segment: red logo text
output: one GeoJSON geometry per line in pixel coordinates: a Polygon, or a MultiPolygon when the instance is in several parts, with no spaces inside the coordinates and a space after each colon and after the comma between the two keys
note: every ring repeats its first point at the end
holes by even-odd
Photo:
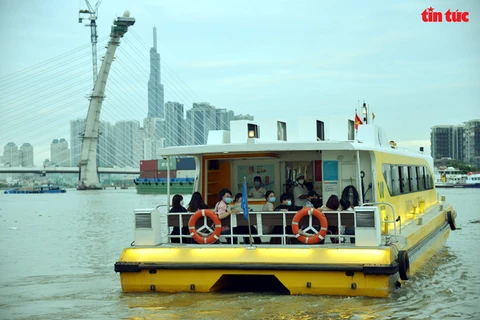
{"type": "Polygon", "coordinates": [[[435,12],[433,7],[429,7],[423,11],[421,15],[423,22],[443,22],[443,16],[446,22],[467,22],[470,21],[468,17],[469,13],[468,11],[462,12],[457,9],[456,11],[451,11],[450,9],[443,14],[440,12],[435,12]]]}

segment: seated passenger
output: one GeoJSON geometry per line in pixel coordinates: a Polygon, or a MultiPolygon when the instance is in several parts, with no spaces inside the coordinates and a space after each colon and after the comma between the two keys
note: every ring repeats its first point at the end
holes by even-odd
{"type": "Polygon", "coordinates": [[[340,198],[340,202],[339,202],[342,209],[342,211],[354,211],[353,206],[351,206],[350,201],[347,199],[342,198],[341,200],[340,198]]]}
{"type": "MultiPolygon", "coordinates": [[[[242,199],[242,193],[237,193],[235,196],[233,204],[230,207],[230,209],[237,209],[240,213],[243,213],[243,208],[241,207],[242,199]]],[[[233,228],[233,234],[249,234],[248,227],[249,226],[238,226],[233,228]]],[[[250,226],[250,234],[258,234],[258,231],[255,226],[250,226]]],[[[253,237],[254,243],[257,244],[261,244],[262,242],[260,238],[261,237],[253,237]]],[[[246,244],[250,244],[250,238],[248,237],[244,237],[244,243],[246,244]]],[[[242,218],[236,218],[239,219],[243,219],[243,214],[242,214],[242,218]]],[[[234,241],[236,240],[235,238],[234,241]]]]}
{"type": "Polygon", "coordinates": [[[191,197],[191,199],[188,205],[187,210],[189,212],[195,212],[202,209],[208,209],[208,206],[205,204],[201,195],[200,192],[194,192],[191,197]]]}
{"type": "MultiPolygon", "coordinates": [[[[237,209],[229,209],[228,206],[232,201],[232,193],[228,188],[223,188],[219,194],[221,200],[216,204],[214,210],[220,220],[222,220],[228,217],[232,214],[238,214],[240,211],[237,209]]],[[[222,230],[221,234],[230,234],[230,226],[224,225],[222,222],[222,230]]],[[[234,237],[233,242],[229,241],[231,243],[237,244],[237,239],[234,237]]]]}
{"type": "Polygon", "coordinates": [[[331,195],[324,206],[321,207],[321,210],[324,211],[334,211],[338,210],[339,206],[339,200],[337,196],[335,195],[331,195]]]}
{"type": "Polygon", "coordinates": [[[262,210],[264,212],[273,212],[274,210],[274,203],[276,200],[275,195],[273,191],[270,190],[266,192],[265,196],[266,202],[263,207],[262,210]]]}
{"type": "Polygon", "coordinates": [[[177,194],[173,196],[172,201],[172,206],[169,212],[187,212],[187,210],[182,206],[184,205],[183,196],[177,194]]]}
{"type": "Polygon", "coordinates": [[[255,176],[254,179],[254,188],[250,189],[247,195],[253,198],[262,198],[265,196],[266,190],[261,186],[263,185],[260,176],[255,176]]]}
{"type": "MultiPolygon", "coordinates": [[[[172,202],[172,206],[169,212],[172,213],[187,212],[187,211],[183,206],[183,196],[177,194],[173,196],[172,202]]],[[[173,227],[173,229],[171,235],[179,235],[186,236],[190,235],[188,226],[183,226],[180,233],[180,228],[178,227],[173,227]]],[[[180,239],[178,238],[172,238],[171,241],[173,243],[180,243],[180,239]]],[[[183,239],[182,242],[185,243],[192,243],[192,239],[188,238],[189,239],[183,239]]]]}
{"type": "Polygon", "coordinates": [[[280,196],[280,200],[281,204],[275,208],[275,211],[285,211],[283,212],[289,211],[293,211],[295,210],[293,206],[292,205],[291,196],[285,193],[284,193],[280,196]]]}
{"type": "Polygon", "coordinates": [[[318,194],[313,190],[309,190],[307,196],[307,200],[304,206],[305,207],[313,208],[314,207],[312,203],[312,199],[318,199],[318,194]]]}

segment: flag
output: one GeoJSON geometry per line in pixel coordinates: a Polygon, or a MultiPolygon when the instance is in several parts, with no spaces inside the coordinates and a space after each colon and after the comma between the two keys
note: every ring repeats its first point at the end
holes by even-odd
{"type": "Polygon", "coordinates": [[[244,217],[248,222],[248,214],[249,212],[247,194],[247,186],[245,178],[244,181],[242,193],[242,196],[241,207],[243,210],[244,217]]]}
{"type": "Polygon", "coordinates": [[[362,125],[363,123],[359,117],[357,113],[355,115],[355,119],[354,124],[355,130],[358,130],[358,125],[362,125]]]}
{"type": "Polygon", "coordinates": [[[375,118],[375,115],[373,111],[372,113],[372,120],[376,119],[375,118]]]}

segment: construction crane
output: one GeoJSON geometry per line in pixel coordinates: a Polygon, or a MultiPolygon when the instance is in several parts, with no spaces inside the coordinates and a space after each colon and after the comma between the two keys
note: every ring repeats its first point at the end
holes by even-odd
{"type": "Polygon", "coordinates": [[[91,41],[92,45],[93,79],[93,85],[95,86],[97,75],[97,37],[98,39],[97,32],[97,26],[96,21],[97,17],[98,9],[102,1],[103,0],[98,0],[94,9],[91,5],[88,0],[85,0],[88,10],[79,10],[79,23],[83,23],[83,19],[89,19],[89,24],[84,25],[91,28],[91,41]],[[82,18],[81,14],[87,14],[90,16],[87,18],[82,18]]]}

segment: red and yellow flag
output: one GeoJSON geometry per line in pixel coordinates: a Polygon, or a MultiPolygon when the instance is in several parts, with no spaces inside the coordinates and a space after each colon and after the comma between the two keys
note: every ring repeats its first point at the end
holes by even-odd
{"type": "Polygon", "coordinates": [[[362,125],[363,123],[358,115],[359,114],[355,114],[355,119],[354,124],[355,130],[358,130],[358,125],[362,125]]]}

